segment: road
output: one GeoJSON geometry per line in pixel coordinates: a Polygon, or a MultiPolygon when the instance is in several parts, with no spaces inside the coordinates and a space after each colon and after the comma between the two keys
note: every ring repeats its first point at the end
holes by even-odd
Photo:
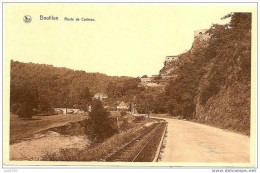
{"type": "Polygon", "coordinates": [[[205,125],[181,120],[165,118],[168,123],[166,142],[164,150],[160,162],[205,162],[207,163],[212,162],[242,163],[246,163],[250,162],[250,137],[231,132],[205,125]]]}

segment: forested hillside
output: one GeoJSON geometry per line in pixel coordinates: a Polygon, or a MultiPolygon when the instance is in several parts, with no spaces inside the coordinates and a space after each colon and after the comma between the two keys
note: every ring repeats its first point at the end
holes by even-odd
{"type": "Polygon", "coordinates": [[[251,13],[232,13],[223,18],[231,18],[231,22],[226,25],[215,25],[207,31],[211,36],[210,40],[204,41],[195,40],[191,50],[179,56],[179,68],[172,73],[177,76],[176,80],[170,82],[166,88],[165,93],[166,102],[168,112],[176,116],[180,115],[187,119],[194,119],[201,122],[224,128],[236,130],[248,134],[250,133],[250,99],[251,65],[251,13]]]}
{"type": "Polygon", "coordinates": [[[11,91],[10,95],[11,105],[11,111],[16,110],[19,104],[28,103],[32,107],[38,109],[47,109],[47,107],[66,107],[85,108],[91,100],[94,94],[98,92],[106,92],[108,84],[112,85],[121,82],[131,80],[134,78],[126,77],[111,77],[104,74],[96,73],[87,73],[83,71],[73,70],[65,68],[60,68],[54,67],[50,65],[45,65],[30,63],[24,63],[11,61],[11,91]]]}
{"type": "Polygon", "coordinates": [[[153,88],[146,89],[140,85],[139,87],[140,80],[139,78],[125,77],[113,77],[98,73],[87,73],[83,71],[77,71],[65,68],[59,68],[48,65],[29,63],[24,63],[11,61],[11,91],[10,95],[11,105],[11,111],[16,114],[20,107],[21,108],[29,107],[28,111],[34,109],[38,109],[39,113],[51,111],[53,107],[64,107],[87,109],[95,93],[104,93],[108,95],[108,98],[103,101],[105,105],[117,107],[118,103],[119,102],[123,101],[129,104],[136,103],[136,109],[141,113],[148,113],[148,111],[158,112],[165,111],[162,107],[163,102],[161,102],[160,96],[163,94],[161,89],[153,88]]]}

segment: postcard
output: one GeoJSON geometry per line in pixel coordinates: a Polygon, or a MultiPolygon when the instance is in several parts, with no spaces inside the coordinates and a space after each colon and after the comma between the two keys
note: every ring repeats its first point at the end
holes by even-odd
{"type": "Polygon", "coordinates": [[[14,2],[2,2],[3,51],[3,166],[50,166],[54,165],[93,166],[145,166],[172,167],[178,166],[187,167],[240,167],[255,168],[257,153],[256,89],[257,59],[257,3],[147,3],[88,3],[14,2]]]}

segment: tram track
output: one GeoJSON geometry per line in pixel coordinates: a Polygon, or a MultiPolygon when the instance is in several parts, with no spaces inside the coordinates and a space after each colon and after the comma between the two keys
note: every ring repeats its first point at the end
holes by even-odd
{"type": "Polygon", "coordinates": [[[156,152],[157,146],[152,146],[155,145],[150,143],[154,142],[157,143],[158,139],[160,140],[162,136],[164,129],[166,125],[166,122],[163,122],[159,121],[158,123],[154,124],[154,126],[153,127],[148,129],[143,133],[115,151],[105,158],[104,161],[109,162],[140,162],[151,161],[153,160],[152,155],[156,156],[152,152],[148,146],[153,148],[154,152],[155,150],[156,152]]]}

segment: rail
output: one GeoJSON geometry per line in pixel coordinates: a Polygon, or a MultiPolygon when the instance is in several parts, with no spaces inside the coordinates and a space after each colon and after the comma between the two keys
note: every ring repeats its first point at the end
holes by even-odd
{"type": "Polygon", "coordinates": [[[165,123],[164,122],[160,122],[151,129],[146,130],[145,132],[135,138],[131,141],[126,144],[108,156],[103,160],[108,161],[122,161],[135,162],[140,156],[148,145],[154,138],[159,130],[163,127],[164,127],[165,123]],[[142,140],[143,140],[145,141],[142,142],[145,144],[140,147],[136,147],[138,148],[142,148],[137,152],[135,152],[136,148],[135,149],[136,145],[138,145],[138,142],[142,140]],[[128,156],[134,155],[132,154],[134,153],[138,153],[131,157],[129,158],[128,156]],[[148,135],[148,140],[145,140],[144,139],[147,137],[148,135]]]}

